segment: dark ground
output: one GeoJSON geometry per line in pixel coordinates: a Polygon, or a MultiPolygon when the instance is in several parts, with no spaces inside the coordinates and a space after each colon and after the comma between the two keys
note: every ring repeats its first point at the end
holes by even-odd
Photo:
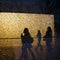
{"type": "MultiPolygon", "coordinates": [[[[15,54],[13,48],[14,47],[0,47],[0,60],[17,60],[15,58],[15,54]]],[[[46,60],[46,47],[43,47],[43,52],[42,50],[41,52],[39,47],[38,50],[35,50],[36,47],[33,47],[33,51],[35,56],[37,59],[38,60],[46,60]]],[[[54,48],[53,47],[52,53],[49,59],[50,60],[57,60],[55,59],[56,57],[56,52],[54,48]]],[[[28,59],[31,60],[32,60],[32,57],[29,51],[28,52],[28,57],[29,55],[28,59]]],[[[21,57],[21,52],[22,52],[20,48],[20,55],[21,57]]],[[[16,47],[18,49],[21,47],[16,47]]],[[[18,51],[19,50],[15,51],[18,52],[18,51]]],[[[18,58],[17,57],[17,59],[18,59],[18,58]]]]}

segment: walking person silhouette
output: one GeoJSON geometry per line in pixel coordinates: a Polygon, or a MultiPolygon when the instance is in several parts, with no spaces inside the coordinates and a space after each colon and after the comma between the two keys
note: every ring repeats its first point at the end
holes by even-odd
{"type": "Polygon", "coordinates": [[[44,41],[46,42],[47,50],[46,60],[47,60],[51,59],[48,57],[51,57],[52,47],[52,32],[51,27],[48,27],[47,30],[46,35],[44,37],[44,41]]]}
{"type": "Polygon", "coordinates": [[[21,34],[22,46],[22,54],[20,60],[22,60],[23,57],[25,59],[23,60],[28,60],[28,55],[27,48],[29,50],[33,58],[33,60],[35,60],[35,57],[32,51],[32,45],[33,39],[30,34],[28,28],[25,28],[23,32],[25,34],[21,34]]]}
{"type": "Polygon", "coordinates": [[[38,48],[39,46],[41,51],[43,50],[41,43],[41,33],[39,29],[38,32],[36,36],[38,41],[37,44],[36,51],[38,48]]]}

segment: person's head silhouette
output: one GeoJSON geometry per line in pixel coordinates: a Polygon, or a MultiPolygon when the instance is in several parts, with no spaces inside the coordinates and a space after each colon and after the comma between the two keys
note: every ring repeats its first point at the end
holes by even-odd
{"type": "Polygon", "coordinates": [[[28,32],[28,28],[25,28],[23,32],[26,33],[28,32]]]}
{"type": "Polygon", "coordinates": [[[38,33],[40,33],[40,30],[38,30],[38,33]]]}
{"type": "Polygon", "coordinates": [[[51,31],[51,27],[48,27],[47,30],[50,31],[51,31]]]}
{"type": "Polygon", "coordinates": [[[30,34],[28,28],[25,28],[23,32],[25,34],[23,35],[28,35],[29,37],[30,34]]]}

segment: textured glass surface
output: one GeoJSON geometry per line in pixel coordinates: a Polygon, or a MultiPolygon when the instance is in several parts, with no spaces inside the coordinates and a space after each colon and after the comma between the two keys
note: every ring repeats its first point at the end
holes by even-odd
{"type": "MultiPolygon", "coordinates": [[[[28,28],[31,35],[32,36],[33,36],[36,41],[36,35],[38,30],[40,30],[42,35],[42,38],[45,34],[48,26],[52,26],[51,27],[54,35],[54,16],[53,15],[41,14],[33,14],[19,13],[0,13],[0,38],[14,38],[20,38],[20,36],[26,26],[28,28]]],[[[17,44],[18,45],[21,43],[19,39],[7,39],[3,40],[6,42],[5,43],[1,43],[4,41],[2,41],[3,39],[2,40],[0,39],[1,42],[0,41],[0,45],[4,45],[5,47],[5,44],[10,45],[11,45],[11,43],[15,45],[17,44]],[[9,41],[9,43],[8,43],[5,41],[9,41]]]]}

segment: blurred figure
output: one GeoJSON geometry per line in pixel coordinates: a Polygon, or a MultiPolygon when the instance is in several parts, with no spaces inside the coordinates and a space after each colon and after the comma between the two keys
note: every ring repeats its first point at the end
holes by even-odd
{"type": "Polygon", "coordinates": [[[44,35],[44,40],[46,43],[47,49],[47,53],[46,60],[49,60],[50,55],[51,57],[52,47],[52,32],[51,27],[48,27],[47,30],[45,37],[44,35]]]}
{"type": "Polygon", "coordinates": [[[32,47],[33,39],[30,34],[28,28],[25,28],[23,32],[23,34],[21,34],[22,46],[22,54],[20,60],[23,58],[25,59],[23,60],[28,60],[28,55],[27,48],[29,50],[33,58],[33,60],[35,60],[35,57],[32,51],[32,47]]]}
{"type": "Polygon", "coordinates": [[[36,49],[37,50],[39,46],[42,52],[43,49],[41,43],[41,33],[39,29],[38,32],[36,36],[38,41],[36,49]]]}

